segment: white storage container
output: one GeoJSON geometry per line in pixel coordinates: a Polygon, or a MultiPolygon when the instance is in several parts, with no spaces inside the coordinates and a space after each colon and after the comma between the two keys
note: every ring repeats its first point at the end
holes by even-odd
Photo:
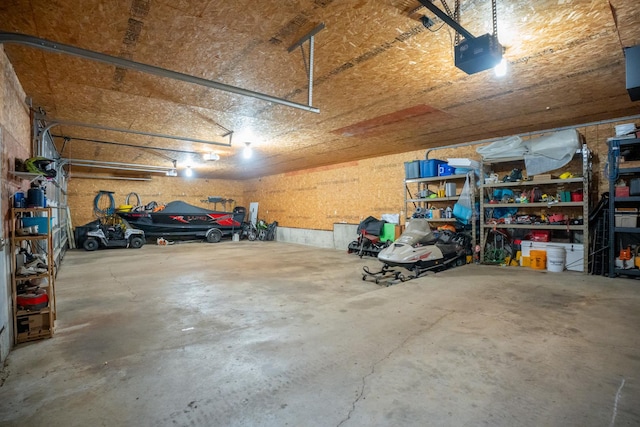
{"type": "Polygon", "coordinates": [[[529,257],[531,249],[540,250],[547,250],[547,245],[558,246],[564,247],[566,253],[565,264],[565,268],[570,271],[584,272],[584,244],[549,242],[540,242],[523,240],[521,243],[521,258],[520,262],[522,266],[522,257],[529,257]]]}

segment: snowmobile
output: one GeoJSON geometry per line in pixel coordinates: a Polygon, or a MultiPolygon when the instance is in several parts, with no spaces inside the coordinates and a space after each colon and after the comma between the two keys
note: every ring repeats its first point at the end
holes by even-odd
{"type": "Polygon", "coordinates": [[[348,253],[356,253],[361,258],[366,255],[367,256],[377,257],[381,251],[389,245],[389,242],[382,242],[380,237],[366,232],[367,230],[361,229],[357,240],[352,241],[348,246],[348,253]]]}
{"type": "Polygon", "coordinates": [[[408,222],[405,230],[398,239],[378,254],[378,258],[383,264],[382,270],[373,273],[367,266],[363,267],[363,280],[372,279],[377,283],[385,279],[392,279],[406,281],[420,276],[428,271],[442,269],[452,265],[459,266],[466,264],[467,255],[471,253],[471,239],[469,235],[448,230],[432,230],[427,219],[421,218],[413,218],[408,222]],[[408,276],[393,267],[401,267],[411,272],[408,276]]]}
{"type": "Polygon", "coordinates": [[[366,255],[367,256],[377,257],[379,253],[392,242],[382,241],[380,235],[381,235],[384,222],[370,216],[361,222],[358,227],[358,238],[350,243],[349,244],[347,250],[348,254],[355,253],[361,258],[366,255]]]}

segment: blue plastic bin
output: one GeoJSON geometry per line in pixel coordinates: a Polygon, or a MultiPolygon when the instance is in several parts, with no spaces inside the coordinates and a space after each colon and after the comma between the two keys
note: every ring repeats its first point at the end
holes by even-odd
{"type": "Polygon", "coordinates": [[[25,217],[21,219],[23,227],[38,226],[38,234],[48,234],[49,228],[48,221],[53,225],[53,218],[43,217],[25,217]],[[50,219],[50,221],[47,220],[50,219]]]}
{"type": "Polygon", "coordinates": [[[420,161],[416,160],[414,161],[406,162],[404,163],[405,167],[405,175],[406,179],[412,179],[419,178],[420,176],[420,161]]]}
{"type": "Polygon", "coordinates": [[[454,174],[455,168],[452,167],[447,164],[440,164],[438,167],[438,176],[449,176],[454,174]]]}
{"type": "Polygon", "coordinates": [[[438,172],[439,166],[446,163],[445,161],[436,159],[431,159],[427,160],[420,160],[420,176],[424,178],[429,177],[438,177],[438,172]]]}

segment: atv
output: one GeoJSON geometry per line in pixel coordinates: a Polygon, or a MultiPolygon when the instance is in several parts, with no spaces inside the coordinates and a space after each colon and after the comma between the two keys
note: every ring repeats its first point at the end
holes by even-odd
{"type": "Polygon", "coordinates": [[[118,247],[127,247],[136,249],[142,247],[145,242],[145,236],[144,231],[137,229],[131,227],[123,218],[118,222],[109,221],[105,222],[100,220],[94,221],[86,225],[89,228],[84,237],[83,248],[88,251],[94,251],[101,247],[109,248],[118,247]]]}

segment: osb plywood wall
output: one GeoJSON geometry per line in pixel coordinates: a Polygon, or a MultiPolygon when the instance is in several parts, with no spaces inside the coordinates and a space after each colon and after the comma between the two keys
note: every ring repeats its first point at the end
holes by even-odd
{"type": "MultiPolygon", "coordinates": [[[[334,222],[356,224],[368,216],[380,217],[385,213],[398,214],[401,219],[406,215],[404,203],[404,162],[425,158],[426,149],[407,153],[386,156],[289,173],[269,176],[258,179],[243,181],[197,179],[187,179],[180,177],[155,177],[150,181],[126,181],[83,179],[69,179],[68,200],[74,226],[86,224],[95,218],[93,211],[94,199],[100,190],[113,191],[116,205],[124,204],[127,194],[134,192],[140,195],[142,204],[152,202],[165,203],[175,200],[181,200],[198,206],[213,208],[212,204],[202,203],[211,195],[235,200],[235,204],[226,204],[228,209],[237,206],[249,207],[250,202],[259,202],[259,217],[269,222],[277,221],[281,226],[325,230],[332,230],[334,222]]],[[[597,200],[603,192],[608,191],[608,182],[603,172],[607,154],[607,138],[614,136],[617,122],[577,128],[593,154],[593,174],[592,197],[597,200]]],[[[477,145],[432,150],[428,157],[442,159],[462,157],[478,160],[477,145]]],[[[525,139],[538,136],[528,134],[525,139]]],[[[508,171],[500,171],[500,177],[508,171]]]]}
{"type": "MultiPolygon", "coordinates": [[[[404,216],[404,162],[424,158],[427,150],[422,150],[403,154],[387,156],[297,172],[270,176],[259,179],[245,181],[244,199],[248,202],[259,202],[259,217],[269,222],[277,221],[281,226],[327,230],[332,230],[334,223],[347,223],[356,224],[368,216],[381,217],[383,213],[399,214],[401,221],[404,216]]],[[[615,136],[615,126],[620,122],[577,128],[578,132],[582,135],[593,154],[593,197],[597,199],[604,192],[608,191],[608,182],[603,172],[607,156],[607,138],[615,136]]],[[[461,147],[432,150],[428,157],[442,159],[464,157],[479,160],[476,149],[480,144],[461,147]]],[[[527,139],[538,135],[523,136],[527,139]]]]}
{"type": "MultiPolygon", "coordinates": [[[[213,209],[214,205],[204,202],[210,196],[220,197],[235,200],[226,204],[226,208],[230,210],[235,206],[244,205],[243,192],[244,184],[239,181],[233,181],[206,179],[187,179],[180,177],[153,177],[151,181],[134,181],[70,178],[68,186],[68,197],[73,227],[83,225],[94,220],[94,200],[100,191],[112,191],[116,207],[124,204],[129,193],[135,193],[141,198],[141,204],[145,205],[153,201],[161,205],[178,199],[196,206],[213,209]]],[[[129,198],[130,204],[136,204],[137,198],[132,194],[129,198]]],[[[222,209],[222,204],[218,203],[217,208],[222,209]]]]}
{"type": "MultiPolygon", "coordinates": [[[[8,173],[14,169],[14,158],[28,158],[31,150],[30,135],[30,121],[28,108],[25,102],[25,94],[1,45],[0,47],[0,131],[1,155],[2,186],[1,191],[3,201],[8,201],[12,194],[19,190],[28,190],[28,181],[16,178],[8,173]]],[[[3,223],[5,235],[8,235],[9,203],[3,203],[3,223]]]]}

